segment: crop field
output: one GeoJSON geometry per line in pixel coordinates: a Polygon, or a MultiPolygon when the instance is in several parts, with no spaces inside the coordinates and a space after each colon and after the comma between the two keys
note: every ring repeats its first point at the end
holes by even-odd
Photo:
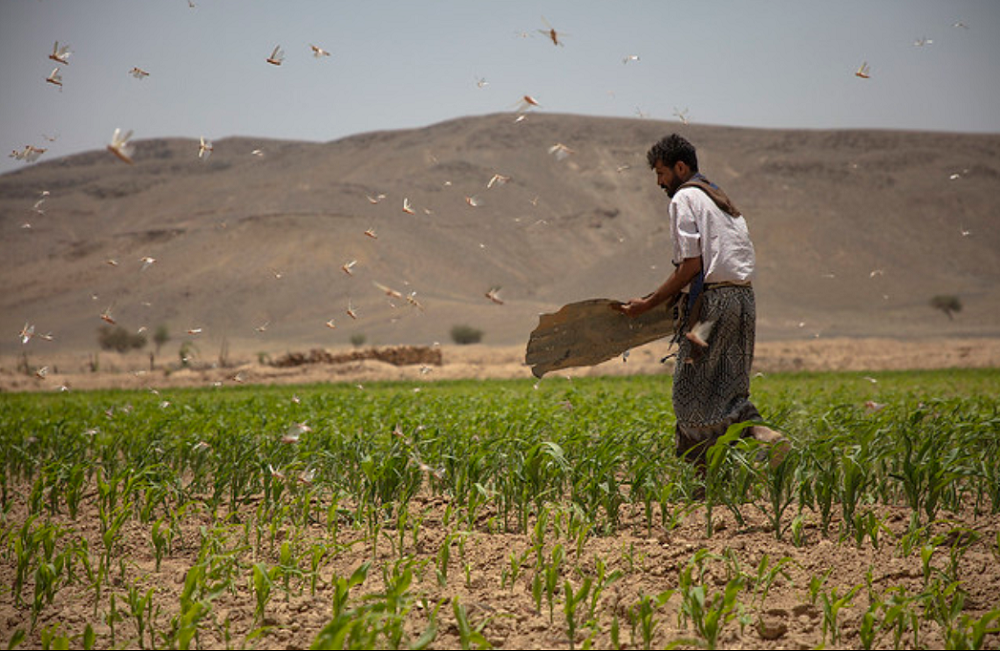
{"type": "Polygon", "coordinates": [[[674,455],[670,379],[665,376],[497,381],[466,381],[0,395],[0,645],[14,648],[999,648],[1000,636],[1000,369],[931,372],[767,375],[753,379],[753,398],[769,425],[785,433],[790,444],[784,456],[743,438],[736,426],[711,452],[705,477],[674,455]]]}

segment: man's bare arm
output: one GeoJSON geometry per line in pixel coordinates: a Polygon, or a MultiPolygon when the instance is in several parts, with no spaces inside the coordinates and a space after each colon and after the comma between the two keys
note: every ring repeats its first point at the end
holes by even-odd
{"type": "Polygon", "coordinates": [[[686,258],[673,272],[662,285],[650,294],[642,298],[634,298],[623,304],[616,309],[631,317],[636,317],[658,306],[679,292],[693,280],[702,269],[701,257],[686,258]]]}

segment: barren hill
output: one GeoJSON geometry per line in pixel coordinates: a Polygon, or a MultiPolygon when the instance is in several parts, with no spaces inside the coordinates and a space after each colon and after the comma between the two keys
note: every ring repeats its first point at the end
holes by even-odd
{"type": "Polygon", "coordinates": [[[747,217],[758,253],[758,332],[761,339],[849,336],[912,337],[1000,335],[1000,206],[1000,136],[878,131],[783,131],[683,125],[649,120],[534,114],[517,124],[510,113],[458,119],[414,130],[368,133],[324,144],[239,138],[217,141],[208,161],[198,160],[198,142],[180,139],[140,140],[130,167],[103,150],[46,161],[0,177],[1,272],[0,357],[20,354],[19,331],[26,322],[55,339],[28,343],[40,354],[93,351],[103,312],[128,329],[168,327],[172,346],[189,339],[208,356],[225,343],[237,350],[270,352],[343,345],[359,334],[370,344],[449,342],[451,327],[463,323],[482,330],[487,345],[525,342],[540,313],[570,301],[599,296],[626,298],[653,290],[670,270],[666,199],[645,163],[645,151],[661,136],[677,130],[696,143],[702,172],[724,187],[747,217]],[[964,308],[951,319],[928,304],[938,294],[958,296],[964,308]],[[558,142],[573,151],[561,161],[548,152],[558,142]],[[484,295],[498,286],[502,306],[484,295]],[[374,283],[390,287],[403,297],[389,296],[374,283]],[[356,259],[350,276],[340,267],[356,259]]]}

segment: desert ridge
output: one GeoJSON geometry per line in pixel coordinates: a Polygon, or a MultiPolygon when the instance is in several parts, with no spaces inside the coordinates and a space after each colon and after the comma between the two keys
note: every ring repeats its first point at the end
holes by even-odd
{"type": "Polygon", "coordinates": [[[422,128],[366,133],[327,143],[293,142],[240,137],[214,140],[210,157],[199,156],[203,143],[193,139],[135,139],[130,166],[104,150],[45,160],[0,177],[0,265],[5,283],[0,310],[0,356],[9,361],[26,351],[33,358],[97,351],[97,330],[111,321],[148,338],[161,326],[170,334],[161,354],[173,358],[184,343],[210,359],[222,348],[271,354],[327,347],[449,344],[456,325],[478,329],[486,345],[515,346],[526,341],[540,314],[585,297],[625,298],[652,290],[670,271],[666,200],[645,163],[645,151],[661,136],[676,130],[697,144],[702,172],[724,187],[747,217],[757,251],[758,340],[764,341],[870,337],[899,339],[997,336],[1000,329],[1000,268],[995,191],[1000,174],[1000,136],[890,131],[820,131],[747,129],[650,120],[535,113],[521,116],[512,112],[450,120],[422,128]],[[934,296],[955,296],[962,310],[948,314],[930,305],[934,296]],[[52,338],[23,343],[17,333],[29,325],[52,338]]]}

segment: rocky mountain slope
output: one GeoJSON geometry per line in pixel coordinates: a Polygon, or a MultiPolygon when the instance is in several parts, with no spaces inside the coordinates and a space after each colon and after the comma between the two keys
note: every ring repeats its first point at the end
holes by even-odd
{"type": "Polygon", "coordinates": [[[353,337],[375,345],[447,342],[456,324],[482,330],[484,344],[525,342],[540,313],[574,300],[601,296],[626,298],[653,290],[670,271],[666,198],[645,163],[645,151],[660,137],[677,130],[697,145],[702,172],[724,187],[747,218],[758,253],[758,338],[995,336],[1000,334],[1000,206],[1000,136],[910,132],[762,130],[556,114],[531,114],[519,123],[511,113],[458,119],[413,130],[367,133],[324,144],[239,138],[217,141],[209,160],[198,159],[198,142],[181,139],[139,140],[131,167],[103,150],[40,162],[0,177],[0,333],[0,356],[19,355],[23,347],[17,334],[26,322],[54,339],[27,343],[41,352],[94,351],[102,313],[130,330],[167,326],[173,347],[186,340],[211,355],[221,347],[277,354],[292,349],[347,345],[353,337]],[[935,295],[957,296],[963,309],[951,318],[928,304],[935,295]],[[548,151],[559,143],[572,151],[561,159],[548,151]],[[503,305],[485,297],[496,286],[503,305]]]}

